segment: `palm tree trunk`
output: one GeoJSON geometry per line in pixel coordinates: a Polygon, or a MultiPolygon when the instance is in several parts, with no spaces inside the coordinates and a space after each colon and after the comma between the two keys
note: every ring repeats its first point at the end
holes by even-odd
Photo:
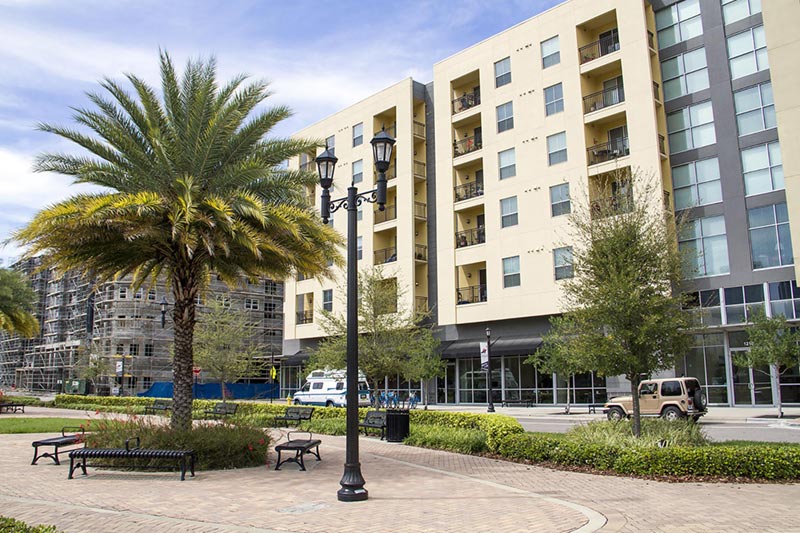
{"type": "Polygon", "coordinates": [[[175,301],[173,312],[174,332],[173,389],[173,406],[171,424],[172,430],[183,431],[191,429],[192,422],[193,384],[193,338],[196,319],[196,308],[195,299],[197,291],[197,285],[190,275],[185,278],[173,280],[173,294],[175,301]]]}

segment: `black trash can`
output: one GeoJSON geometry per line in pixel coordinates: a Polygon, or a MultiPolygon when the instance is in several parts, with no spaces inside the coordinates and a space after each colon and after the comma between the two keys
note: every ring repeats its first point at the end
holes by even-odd
{"type": "Polygon", "coordinates": [[[386,409],[386,440],[389,442],[401,442],[409,435],[410,421],[410,417],[409,410],[405,409],[386,409]]]}

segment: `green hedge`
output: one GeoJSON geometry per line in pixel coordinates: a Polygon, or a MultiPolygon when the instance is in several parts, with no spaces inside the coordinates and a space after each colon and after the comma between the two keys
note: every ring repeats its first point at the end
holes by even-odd
{"type": "Polygon", "coordinates": [[[0,516],[0,532],[7,533],[57,533],[58,530],[54,526],[48,525],[41,525],[31,526],[24,522],[8,517],[0,516]]]}

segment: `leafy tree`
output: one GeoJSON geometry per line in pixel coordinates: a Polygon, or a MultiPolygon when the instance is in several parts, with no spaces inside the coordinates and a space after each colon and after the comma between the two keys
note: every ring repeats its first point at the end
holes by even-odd
{"type": "MultiPolygon", "coordinates": [[[[404,292],[395,278],[386,279],[380,267],[362,270],[358,274],[359,369],[363,371],[374,390],[379,390],[381,382],[385,376],[399,374],[408,379],[430,378],[441,372],[436,362],[440,360],[437,350],[439,342],[434,337],[430,326],[422,325],[425,315],[406,308],[401,304],[404,292]]],[[[338,313],[321,310],[322,318],[321,326],[327,335],[312,354],[308,364],[310,368],[344,368],[346,361],[346,312],[338,313]]],[[[339,294],[346,295],[347,287],[339,287],[339,294]]],[[[341,300],[343,309],[347,306],[344,296],[341,300]]]]}
{"type": "Polygon", "coordinates": [[[734,363],[741,367],[751,367],[756,371],[765,372],[758,367],[773,365],[777,367],[778,395],[777,399],[778,417],[783,418],[780,378],[782,374],[789,370],[796,368],[800,362],[800,334],[795,327],[790,326],[783,315],[768,318],[762,309],[752,310],[750,314],[753,324],[747,331],[751,349],[734,353],[734,363]]]}
{"type": "Polygon", "coordinates": [[[108,359],[97,355],[101,348],[95,340],[88,345],[81,345],[75,367],[78,376],[88,381],[92,386],[92,390],[96,391],[98,381],[105,376],[108,376],[111,370],[111,365],[108,359]]]}
{"type": "Polygon", "coordinates": [[[21,273],[5,268],[0,268],[0,329],[10,335],[18,335],[29,338],[35,336],[39,331],[39,323],[32,313],[37,297],[29,282],[21,273]]]}
{"type": "MultiPolygon", "coordinates": [[[[535,366],[540,372],[561,374],[567,376],[567,404],[564,411],[569,415],[571,399],[571,388],[570,378],[575,374],[585,371],[581,360],[572,356],[568,342],[554,342],[554,338],[546,336],[543,347],[528,357],[524,362],[535,366]]],[[[551,319],[551,334],[561,330],[564,317],[554,315],[551,319]]]]}
{"type": "Polygon", "coordinates": [[[215,380],[219,382],[221,387],[223,404],[226,400],[225,382],[234,382],[242,378],[259,374],[260,366],[256,358],[263,353],[263,345],[255,340],[256,329],[249,321],[249,315],[245,311],[232,309],[220,300],[212,299],[209,304],[209,309],[200,315],[194,338],[194,361],[215,380]]]}
{"type": "Polygon", "coordinates": [[[690,339],[683,331],[691,324],[689,314],[682,311],[683,296],[675,289],[682,279],[681,258],[676,247],[674,220],[653,204],[660,204],[661,192],[654,177],[635,172],[618,171],[596,187],[594,202],[580,202],[570,216],[571,232],[575,246],[573,250],[574,277],[563,282],[564,315],[551,321],[551,330],[544,338],[541,356],[565,365],[568,371],[596,371],[605,375],[623,375],[629,380],[633,403],[633,432],[638,437],[641,431],[638,389],[642,377],[674,366],[675,357],[688,350],[690,339]]]}
{"type": "Polygon", "coordinates": [[[207,287],[211,271],[232,287],[244,276],[280,279],[297,270],[309,275],[325,274],[328,260],[341,261],[337,248],[343,239],[320,219],[304,198],[305,188],[318,180],[312,173],[287,170],[281,162],[316,149],[314,141],[267,137],[274,126],[291,114],[287,107],[260,108],[270,94],[266,81],[247,82],[243,74],[219,86],[215,60],[188,61],[181,78],[167,53],[160,53],[161,85],[160,93],[133,74],[126,75],[134,94],[109,78],[100,83],[106,94],[88,94],[93,109],[76,108],[74,118],[82,131],[42,123],[39,128],[76,143],[90,155],[47,153],[39,156],[35,170],[70,175],[76,183],[89,183],[104,187],[104,192],[77,195],[38,212],[32,222],[13,236],[28,249],[28,255],[46,254],[45,265],[91,273],[102,282],[132,273],[135,287],[163,275],[171,290],[175,343],[173,429],[191,428],[193,341],[196,320],[196,300],[207,287]]]}

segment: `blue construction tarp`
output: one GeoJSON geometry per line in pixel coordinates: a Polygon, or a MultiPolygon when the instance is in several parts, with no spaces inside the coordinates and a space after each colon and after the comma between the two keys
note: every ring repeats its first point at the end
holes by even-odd
{"type": "MultiPolygon", "coordinates": [[[[257,383],[225,383],[226,395],[227,399],[267,399],[271,397],[277,399],[281,397],[279,384],[257,383]]],[[[220,383],[193,384],[193,398],[198,399],[222,399],[220,383]]],[[[141,397],[173,398],[173,382],[155,382],[149,390],[138,394],[141,397]]]]}

